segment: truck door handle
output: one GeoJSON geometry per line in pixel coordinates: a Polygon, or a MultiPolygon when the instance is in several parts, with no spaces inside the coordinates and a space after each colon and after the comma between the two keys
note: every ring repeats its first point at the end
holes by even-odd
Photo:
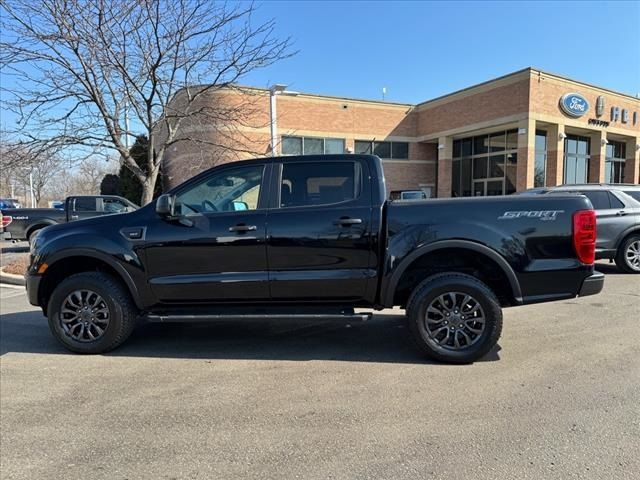
{"type": "Polygon", "coordinates": [[[80,217],[77,215],[71,215],[71,219],[74,220],[78,219],[80,217]]]}
{"type": "Polygon", "coordinates": [[[249,231],[253,231],[257,230],[257,226],[253,225],[238,224],[238,225],[233,226],[228,229],[231,232],[238,232],[240,233],[249,231]]]}
{"type": "Polygon", "coordinates": [[[339,220],[335,222],[336,225],[345,226],[349,226],[357,224],[362,224],[362,219],[356,218],[352,218],[344,217],[339,219],[339,220]]]}
{"type": "Polygon", "coordinates": [[[627,212],[623,210],[616,212],[617,217],[618,216],[623,216],[627,215],[627,212]]]}

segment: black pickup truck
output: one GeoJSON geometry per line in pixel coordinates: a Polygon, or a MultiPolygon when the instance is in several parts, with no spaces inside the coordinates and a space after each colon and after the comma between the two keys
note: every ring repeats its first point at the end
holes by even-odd
{"type": "Polygon", "coordinates": [[[49,227],[34,239],[27,279],[29,302],[42,307],[54,336],[67,348],[78,353],[103,353],[124,343],[138,318],[159,322],[187,322],[217,319],[367,319],[353,310],[361,307],[377,309],[398,306],[406,309],[409,326],[419,348],[427,355],[441,361],[464,363],[479,359],[494,347],[502,330],[502,307],[565,299],[599,293],[605,277],[594,270],[596,218],[588,198],[579,195],[527,196],[387,202],[380,158],[366,155],[333,155],[258,159],[221,165],[196,176],[134,213],[91,219],[49,227]]]}
{"type": "Polygon", "coordinates": [[[126,199],[118,196],[102,195],[96,196],[70,196],[65,199],[64,209],[52,208],[6,208],[1,210],[4,239],[16,241],[31,240],[38,231],[47,226],[114,213],[126,213],[140,208],[126,199]]]}

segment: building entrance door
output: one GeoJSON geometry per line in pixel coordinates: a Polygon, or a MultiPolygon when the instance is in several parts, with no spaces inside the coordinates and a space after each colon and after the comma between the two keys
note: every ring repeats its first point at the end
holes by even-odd
{"type": "Polygon", "coordinates": [[[504,195],[504,178],[487,178],[489,179],[474,180],[473,185],[473,196],[497,196],[504,195]]]}

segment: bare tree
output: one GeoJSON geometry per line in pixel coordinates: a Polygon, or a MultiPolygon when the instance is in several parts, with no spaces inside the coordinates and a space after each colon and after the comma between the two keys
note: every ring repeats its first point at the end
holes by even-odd
{"type": "Polygon", "coordinates": [[[68,164],[55,149],[30,149],[23,145],[15,144],[0,144],[0,184],[3,190],[9,192],[15,188],[26,193],[30,191],[34,198],[35,205],[39,206],[45,190],[49,187],[54,179],[63,170],[63,166],[68,164]]]}
{"type": "Polygon", "coordinates": [[[100,152],[114,149],[143,186],[142,205],[151,201],[161,162],[166,150],[179,142],[192,141],[187,129],[180,128],[185,119],[197,116],[200,122],[205,119],[242,122],[240,107],[200,101],[201,97],[232,86],[247,73],[275,62],[289,55],[290,40],[275,38],[274,21],[253,24],[254,4],[216,2],[212,0],[22,0],[1,0],[3,37],[0,43],[0,66],[3,70],[6,107],[16,113],[23,143],[81,147],[100,152]],[[146,165],[138,165],[129,154],[128,140],[139,134],[147,134],[150,146],[146,165]],[[180,92],[179,108],[171,108],[170,101],[180,92]]]}

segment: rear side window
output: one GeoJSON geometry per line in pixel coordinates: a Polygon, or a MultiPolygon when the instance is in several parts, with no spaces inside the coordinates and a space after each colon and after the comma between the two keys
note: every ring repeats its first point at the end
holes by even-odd
{"type": "Polygon", "coordinates": [[[608,192],[610,203],[610,208],[615,209],[620,209],[625,208],[625,205],[614,195],[610,192],[608,192]]]}
{"type": "Polygon", "coordinates": [[[591,202],[595,210],[610,209],[610,204],[608,192],[604,191],[585,191],[580,193],[586,196],[591,202]]]}
{"type": "Polygon", "coordinates": [[[280,207],[293,207],[323,205],[340,203],[355,199],[359,194],[361,182],[360,164],[356,162],[325,162],[319,163],[304,162],[300,163],[284,163],[282,173],[280,207]]]}
{"type": "Polygon", "coordinates": [[[74,204],[74,211],[81,212],[93,212],[97,211],[96,202],[96,198],[89,198],[91,197],[85,198],[81,197],[75,199],[74,204]]]}
{"type": "Polygon", "coordinates": [[[640,191],[624,191],[624,193],[628,195],[637,201],[639,201],[640,203],[640,191]]]}

